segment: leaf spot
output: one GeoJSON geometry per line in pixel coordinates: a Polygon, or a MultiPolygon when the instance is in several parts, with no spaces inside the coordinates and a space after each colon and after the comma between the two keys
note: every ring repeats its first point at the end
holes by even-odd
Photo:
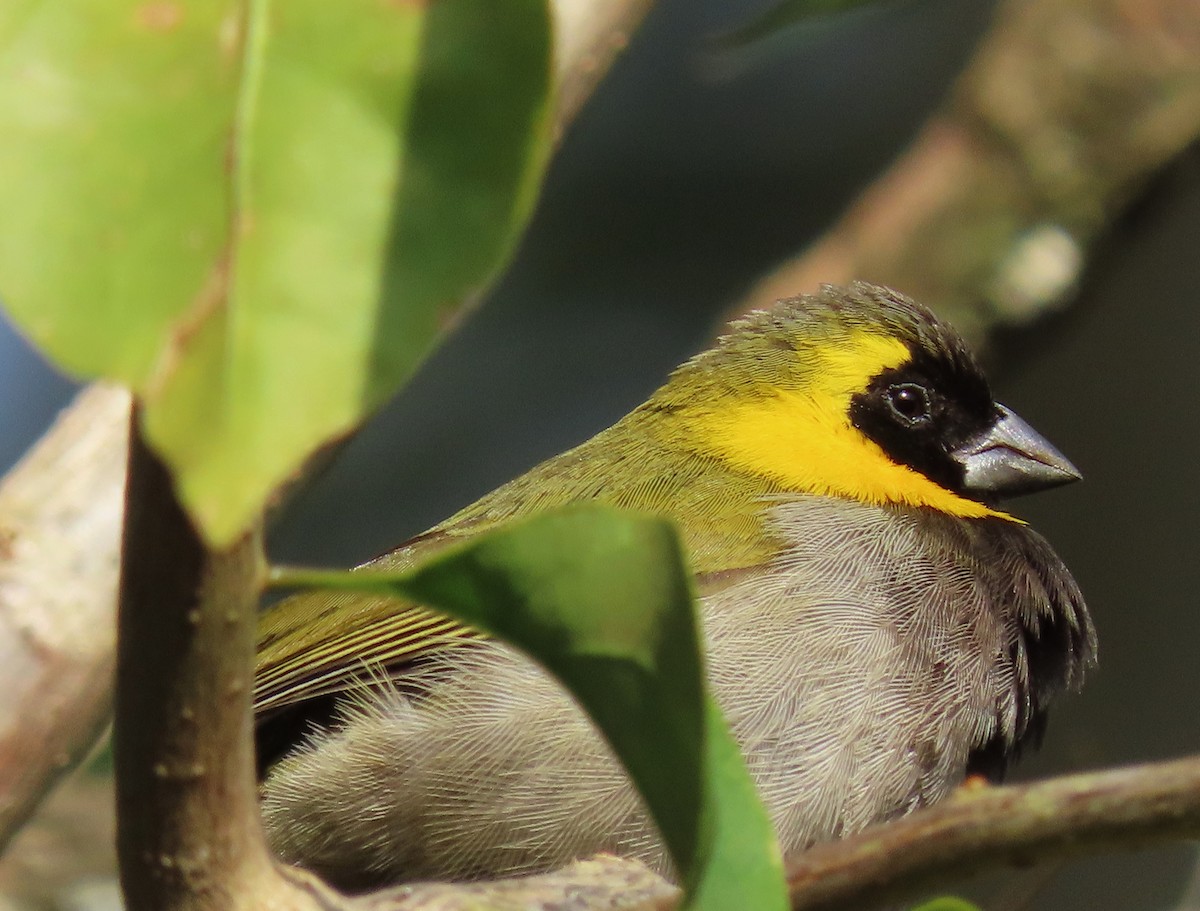
{"type": "Polygon", "coordinates": [[[229,292],[229,252],[227,248],[216,260],[205,284],[194,298],[187,312],[182,315],[169,334],[153,374],[146,386],[145,396],[152,397],[158,389],[174,372],[185,355],[194,337],[207,322],[215,317],[226,306],[229,292]]]}
{"type": "Polygon", "coordinates": [[[184,11],[180,4],[162,0],[162,2],[152,2],[144,4],[135,11],[135,22],[145,30],[161,34],[166,34],[176,29],[182,23],[184,11]]]}

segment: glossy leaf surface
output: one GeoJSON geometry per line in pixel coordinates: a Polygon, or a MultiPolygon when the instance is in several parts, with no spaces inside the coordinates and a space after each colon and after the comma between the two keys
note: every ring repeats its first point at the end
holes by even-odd
{"type": "Polygon", "coordinates": [[[724,911],[736,906],[771,911],[787,907],[781,863],[773,831],[737,748],[716,705],[706,696],[691,582],[675,532],[668,522],[588,505],[550,513],[490,533],[408,572],[287,573],[288,581],[412,598],[518,647],[536,659],[572,692],[613,746],[651,810],[684,882],[690,884],[689,907],[724,911]]]}
{"type": "Polygon", "coordinates": [[[551,78],[550,19],[545,0],[440,0],[436,3],[338,2],[246,0],[189,4],[167,0],[85,0],[70,4],[15,0],[0,7],[0,297],[24,332],[72,374],[109,377],[132,386],[142,398],[147,439],[172,465],[182,499],[213,544],[227,543],[259,513],[265,500],[322,442],[350,430],[403,383],[458,310],[487,284],[510,252],[530,210],[547,152],[551,78]]]}

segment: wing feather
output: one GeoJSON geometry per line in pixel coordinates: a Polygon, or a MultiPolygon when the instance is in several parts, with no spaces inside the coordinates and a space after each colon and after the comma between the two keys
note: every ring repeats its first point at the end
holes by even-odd
{"type": "MultiPolygon", "coordinates": [[[[459,622],[409,601],[372,594],[341,592],[303,592],[269,607],[259,618],[253,709],[260,721],[292,705],[351,688],[365,676],[391,676],[421,656],[484,638],[483,634],[459,622]]],[[[365,566],[401,570],[444,549],[460,535],[437,530],[420,536],[365,566]]]]}
{"type": "Polygon", "coordinates": [[[346,689],[365,674],[383,672],[390,675],[390,669],[407,665],[418,657],[465,642],[485,638],[482,634],[454,620],[417,606],[387,599],[364,598],[364,611],[386,606],[387,613],[346,628],[337,636],[323,641],[319,638],[301,642],[282,640],[260,647],[256,671],[254,703],[256,715],[265,716],[287,706],[346,689]]]}

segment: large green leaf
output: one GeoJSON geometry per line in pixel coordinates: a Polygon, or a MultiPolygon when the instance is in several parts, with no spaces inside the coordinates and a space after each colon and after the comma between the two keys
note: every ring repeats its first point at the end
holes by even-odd
{"type": "Polygon", "coordinates": [[[0,6],[0,292],[17,323],[56,361],[74,374],[115,378],[132,386],[143,398],[145,434],[175,470],[181,496],[212,543],[226,543],[257,514],[268,495],[322,442],[352,428],[408,376],[462,302],[476,294],[504,262],[530,210],[547,150],[551,74],[550,21],[545,0],[443,0],[424,2],[269,0],[79,0],[69,3],[10,0],[0,6]]]}
{"type": "Polygon", "coordinates": [[[645,799],[689,891],[691,907],[721,911],[738,908],[773,911],[787,907],[781,863],[772,829],[737,748],[716,705],[705,694],[699,637],[687,568],[674,530],[667,522],[588,504],[546,514],[490,533],[406,573],[360,570],[346,573],[289,571],[282,575],[287,581],[407,597],[446,612],[531,654],[569,689],[607,737],[645,799]]]}

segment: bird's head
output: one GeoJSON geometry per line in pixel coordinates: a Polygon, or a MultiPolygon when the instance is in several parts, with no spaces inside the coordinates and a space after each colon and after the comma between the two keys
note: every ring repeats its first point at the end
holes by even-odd
{"type": "Polygon", "coordinates": [[[759,475],[787,490],[851,498],[869,503],[926,506],[963,517],[1008,516],[994,507],[1001,498],[1079,480],[1080,474],[1061,453],[1009,409],[994,401],[983,372],[960,336],[925,308],[888,289],[859,282],[847,289],[825,287],[819,294],[789,299],[737,321],[716,346],[681,366],[645,407],[670,418],[675,438],[739,471],[759,475]]]}

